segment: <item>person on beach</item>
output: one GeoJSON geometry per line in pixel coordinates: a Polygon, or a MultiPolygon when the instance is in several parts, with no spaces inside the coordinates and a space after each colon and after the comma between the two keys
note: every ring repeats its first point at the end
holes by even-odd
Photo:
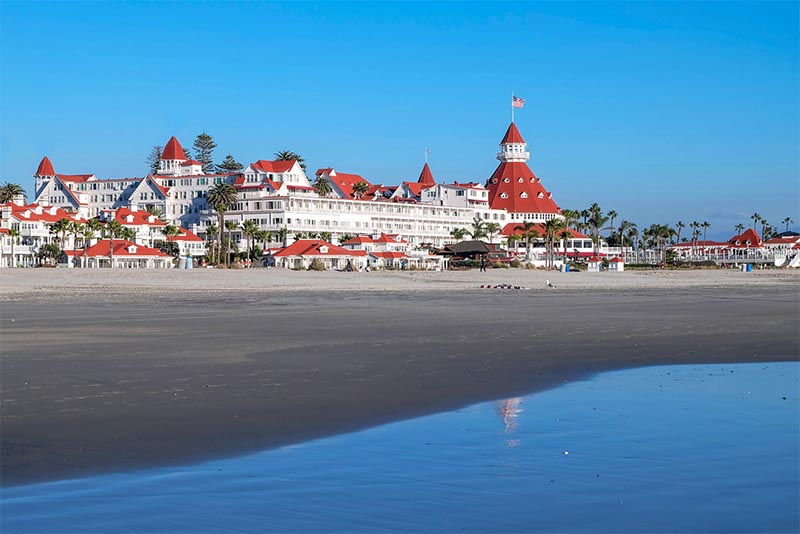
{"type": "Polygon", "coordinates": [[[481,256],[480,267],[480,272],[486,272],[486,266],[487,262],[485,254],[481,256]]]}

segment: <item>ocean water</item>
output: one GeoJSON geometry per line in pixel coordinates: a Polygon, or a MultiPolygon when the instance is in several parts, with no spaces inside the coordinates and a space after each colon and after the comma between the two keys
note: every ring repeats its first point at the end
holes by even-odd
{"type": "Polygon", "coordinates": [[[365,532],[798,532],[800,528],[800,363],[650,367],[606,373],[537,394],[494,402],[245,456],[206,463],[7,488],[0,495],[0,531],[5,532],[365,532]]]}

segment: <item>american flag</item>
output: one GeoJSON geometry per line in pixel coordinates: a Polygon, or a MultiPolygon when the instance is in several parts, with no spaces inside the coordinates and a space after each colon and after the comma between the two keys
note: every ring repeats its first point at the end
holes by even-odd
{"type": "Polygon", "coordinates": [[[524,104],[525,104],[525,100],[514,96],[512,98],[512,106],[516,108],[523,108],[524,104]]]}

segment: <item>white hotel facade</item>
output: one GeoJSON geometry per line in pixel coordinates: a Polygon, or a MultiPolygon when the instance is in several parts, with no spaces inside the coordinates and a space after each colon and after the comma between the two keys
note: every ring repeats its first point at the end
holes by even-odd
{"type": "Polygon", "coordinates": [[[74,175],[58,174],[46,156],[35,173],[35,203],[75,211],[79,217],[88,218],[122,208],[139,211],[156,208],[164,214],[168,222],[204,236],[209,225],[218,223],[217,215],[207,204],[206,195],[215,184],[228,183],[237,189],[238,203],[225,214],[225,220],[240,222],[254,220],[260,228],[276,235],[285,229],[289,239],[298,234],[311,235],[329,233],[334,244],[344,235],[385,233],[398,234],[413,245],[429,244],[440,246],[452,240],[451,231],[457,228],[470,229],[475,218],[505,226],[515,221],[544,222],[560,215],[560,210],[527,166],[529,151],[515,124],[511,123],[496,155],[501,164],[485,185],[477,183],[436,184],[426,162],[418,182],[404,182],[397,186],[375,185],[357,175],[338,173],[333,169],[321,169],[316,173],[331,181],[333,192],[326,196],[319,196],[298,162],[258,160],[237,174],[203,174],[201,163],[187,159],[179,141],[173,136],[164,148],[159,172],[140,178],[99,179],[92,174],[74,175]],[[358,181],[368,182],[369,192],[357,199],[351,185],[358,181]]]}

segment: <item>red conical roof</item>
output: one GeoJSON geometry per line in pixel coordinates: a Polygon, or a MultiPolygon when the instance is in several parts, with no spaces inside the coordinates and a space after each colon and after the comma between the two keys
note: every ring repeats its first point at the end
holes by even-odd
{"type": "Polygon", "coordinates": [[[525,142],[516,126],[513,121],[508,128],[506,133],[504,137],[501,142],[501,144],[512,143],[525,143],[525,142]]]}
{"type": "Polygon", "coordinates": [[[172,136],[167,143],[162,153],[162,160],[187,160],[185,153],[181,145],[175,136],[172,136]]]}
{"type": "Polygon", "coordinates": [[[417,183],[426,185],[431,186],[436,184],[436,183],[432,175],[431,171],[427,162],[426,162],[423,168],[420,176],[417,183]]]}
{"type": "Polygon", "coordinates": [[[53,176],[56,174],[53,166],[51,162],[46,155],[41,161],[36,172],[34,176],[53,176]]]}

